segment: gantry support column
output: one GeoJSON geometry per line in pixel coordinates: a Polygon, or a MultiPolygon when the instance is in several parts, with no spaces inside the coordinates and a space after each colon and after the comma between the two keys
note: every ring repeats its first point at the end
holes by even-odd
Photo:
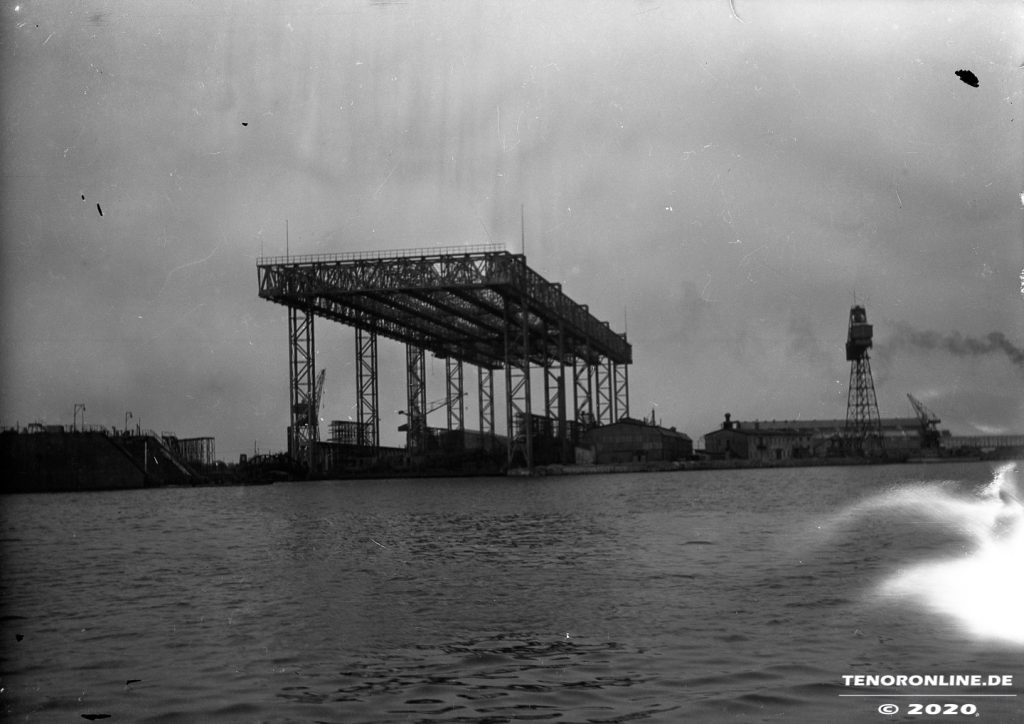
{"type": "Polygon", "coordinates": [[[408,343],[406,347],[407,369],[407,447],[410,452],[425,452],[427,441],[426,373],[425,354],[423,348],[408,343]]]}
{"type": "Polygon", "coordinates": [[[597,417],[596,421],[598,425],[606,425],[614,422],[614,375],[613,364],[610,359],[604,358],[596,366],[596,377],[597,417]]]}
{"type": "Polygon", "coordinates": [[[588,429],[594,422],[595,418],[594,414],[592,385],[593,367],[584,359],[581,367],[579,359],[574,362],[573,370],[574,374],[574,398],[575,420],[582,429],[588,429]]]}
{"type": "Polygon", "coordinates": [[[446,387],[447,427],[449,431],[455,430],[464,431],[464,381],[463,364],[461,360],[454,359],[449,357],[446,361],[446,387]]]}
{"type": "Polygon", "coordinates": [[[377,336],[375,332],[368,332],[356,327],[355,338],[357,381],[357,418],[358,430],[357,445],[378,448],[380,443],[380,422],[379,409],[377,336]]]}
{"type": "Polygon", "coordinates": [[[551,328],[545,325],[545,352],[544,375],[545,416],[555,424],[550,436],[558,440],[558,450],[559,462],[567,462],[569,439],[567,433],[565,396],[564,333],[561,321],[557,328],[557,339],[551,339],[550,334],[551,328]]]}
{"type": "Polygon", "coordinates": [[[288,306],[290,402],[289,454],[291,459],[304,465],[311,471],[315,470],[315,444],[319,438],[319,428],[317,416],[315,388],[315,357],[314,316],[311,311],[288,306]]]}
{"type": "Polygon", "coordinates": [[[571,436],[567,419],[566,378],[565,364],[566,356],[564,328],[560,321],[558,336],[558,347],[559,367],[557,383],[558,389],[558,407],[557,412],[559,432],[559,438],[561,445],[561,463],[568,464],[575,462],[573,454],[574,441],[571,436]]]}
{"type": "Polygon", "coordinates": [[[495,432],[494,427],[494,409],[493,405],[494,393],[493,370],[483,367],[478,367],[478,395],[479,417],[479,428],[481,435],[481,444],[484,449],[489,451],[493,449],[495,432]]]}
{"type": "Polygon", "coordinates": [[[614,398],[613,423],[629,415],[628,369],[628,364],[615,364],[613,369],[615,394],[614,398]]]}
{"type": "Polygon", "coordinates": [[[505,305],[504,344],[507,402],[508,452],[508,463],[510,468],[520,459],[529,472],[533,470],[533,441],[530,380],[529,333],[529,316],[525,304],[520,305],[518,318],[511,312],[507,300],[505,305]]]}
{"type": "Polygon", "coordinates": [[[545,450],[550,447],[550,440],[557,436],[558,383],[556,361],[552,359],[552,349],[554,341],[551,336],[551,329],[547,323],[541,322],[541,340],[543,360],[542,367],[544,403],[543,419],[540,425],[541,429],[537,431],[537,437],[544,440],[544,446],[545,450]]]}

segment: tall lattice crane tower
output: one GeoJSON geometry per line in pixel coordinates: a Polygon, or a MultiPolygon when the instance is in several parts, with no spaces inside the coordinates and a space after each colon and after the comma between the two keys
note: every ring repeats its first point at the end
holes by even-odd
{"type": "Polygon", "coordinates": [[[846,442],[849,452],[856,454],[880,454],[882,450],[881,423],[872,376],[868,351],[872,346],[873,327],[867,321],[866,311],[863,306],[856,305],[851,308],[846,346],[846,358],[851,364],[845,431],[846,442]]]}

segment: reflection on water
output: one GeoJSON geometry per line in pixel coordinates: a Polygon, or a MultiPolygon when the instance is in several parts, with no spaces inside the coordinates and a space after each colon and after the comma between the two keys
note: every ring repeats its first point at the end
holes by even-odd
{"type": "MultiPolygon", "coordinates": [[[[44,721],[98,713],[133,721],[231,720],[252,721],[652,721],[871,720],[874,708],[838,698],[841,675],[869,671],[1024,673],[1018,650],[990,646],[971,629],[948,625],[948,614],[924,615],[931,566],[987,560],[1004,568],[1020,562],[1020,513],[1012,514],[1010,476],[976,465],[731,471],[583,477],[287,484],[255,488],[188,489],[8,497],[2,509],[4,567],[0,587],[4,714],[44,721]],[[882,605],[868,595],[901,569],[882,605]]],[[[985,704],[991,721],[1023,713],[1016,700],[985,704]]]]}

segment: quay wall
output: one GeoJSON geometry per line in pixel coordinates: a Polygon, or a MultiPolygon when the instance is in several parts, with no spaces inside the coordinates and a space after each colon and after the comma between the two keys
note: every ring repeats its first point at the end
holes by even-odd
{"type": "Polygon", "coordinates": [[[105,434],[97,432],[45,433],[28,434],[6,433],[0,435],[0,467],[3,475],[2,492],[47,492],[138,488],[145,487],[148,478],[142,468],[127,451],[105,434]]]}
{"type": "Polygon", "coordinates": [[[175,456],[165,443],[156,437],[147,435],[119,436],[98,432],[46,432],[29,433],[0,432],[0,492],[59,492],[89,490],[127,489],[171,485],[192,485],[205,482],[198,474],[175,456]]]}

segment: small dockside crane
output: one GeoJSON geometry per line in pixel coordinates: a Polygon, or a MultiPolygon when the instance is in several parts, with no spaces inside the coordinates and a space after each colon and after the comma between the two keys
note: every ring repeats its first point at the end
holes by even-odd
{"type": "Polygon", "coordinates": [[[941,433],[938,429],[938,425],[941,421],[935,414],[920,401],[908,392],[907,396],[917,416],[920,428],[920,432],[921,446],[923,450],[939,450],[941,433]]]}

